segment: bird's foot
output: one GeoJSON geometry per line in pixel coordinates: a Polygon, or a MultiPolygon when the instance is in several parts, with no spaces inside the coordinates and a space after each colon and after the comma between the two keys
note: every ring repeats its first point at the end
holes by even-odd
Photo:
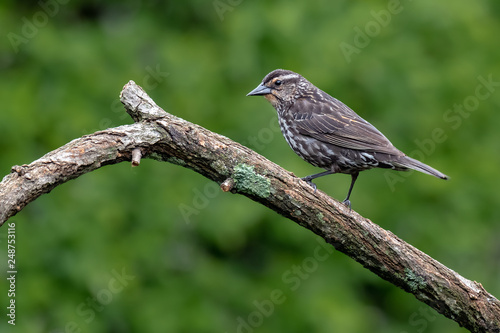
{"type": "Polygon", "coordinates": [[[318,186],[314,183],[312,181],[309,177],[302,177],[304,178],[300,178],[309,184],[314,190],[314,193],[316,193],[317,187],[318,186]]]}
{"type": "Polygon", "coordinates": [[[349,209],[350,212],[351,210],[351,204],[350,200],[346,199],[342,202],[342,203],[348,207],[349,209]]]}

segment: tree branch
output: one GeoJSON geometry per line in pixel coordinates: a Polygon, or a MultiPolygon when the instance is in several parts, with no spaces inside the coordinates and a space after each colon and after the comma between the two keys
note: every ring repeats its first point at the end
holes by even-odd
{"type": "Polygon", "coordinates": [[[383,229],[320,191],[314,192],[310,186],[284,169],[251,150],[227,138],[165,112],[136,84],[130,80],[121,93],[121,101],[136,123],[101,131],[76,139],[27,165],[12,167],[11,173],[4,177],[0,185],[0,225],[42,194],[47,193],[60,184],[105,165],[129,161],[135,166],[139,165],[141,158],[151,158],[169,162],[189,168],[220,184],[223,191],[242,194],[268,207],[322,237],[340,251],[346,254],[379,276],[399,287],[466,328],[474,332],[500,332],[500,302],[485,290],[480,283],[468,280],[402,240],[392,233],[383,229]]]}

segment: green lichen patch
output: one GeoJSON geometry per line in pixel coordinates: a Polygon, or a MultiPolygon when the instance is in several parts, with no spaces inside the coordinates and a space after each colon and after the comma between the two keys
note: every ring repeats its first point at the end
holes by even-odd
{"type": "Polygon", "coordinates": [[[165,161],[162,155],[153,152],[148,155],[148,158],[158,161],[162,162],[165,161]]]}
{"type": "Polygon", "coordinates": [[[416,274],[411,270],[407,268],[405,268],[405,280],[408,285],[413,292],[417,291],[419,289],[424,289],[427,285],[423,277],[420,276],[416,274]]]}
{"type": "Polygon", "coordinates": [[[170,163],[182,166],[185,166],[186,164],[186,162],[185,161],[174,156],[170,156],[166,161],[170,163]]]}
{"type": "Polygon", "coordinates": [[[233,177],[235,181],[235,187],[237,191],[248,194],[257,196],[263,198],[268,198],[271,192],[270,180],[261,175],[257,174],[254,170],[255,167],[242,163],[234,167],[233,177]]]}
{"type": "Polygon", "coordinates": [[[228,175],[228,171],[225,165],[222,161],[217,160],[211,163],[211,167],[216,171],[220,173],[222,175],[226,176],[228,175]]]}
{"type": "Polygon", "coordinates": [[[164,155],[153,152],[154,153],[150,153],[147,157],[154,160],[161,162],[167,162],[178,165],[183,166],[187,165],[185,164],[187,163],[183,160],[174,156],[169,156],[167,157],[164,155]]]}

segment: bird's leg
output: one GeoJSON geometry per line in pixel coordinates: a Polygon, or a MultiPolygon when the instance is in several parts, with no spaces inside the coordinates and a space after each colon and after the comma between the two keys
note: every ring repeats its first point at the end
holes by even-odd
{"type": "Polygon", "coordinates": [[[335,173],[336,172],[332,170],[328,170],[320,173],[311,175],[301,178],[303,180],[307,182],[310,186],[314,188],[314,192],[316,192],[317,187],[315,183],[312,182],[313,179],[331,174],[335,173]]]}
{"type": "Polygon", "coordinates": [[[352,174],[351,173],[351,178],[352,178],[349,190],[346,198],[343,202],[346,206],[348,206],[351,211],[351,203],[349,199],[355,182],[359,174],[359,172],[357,172],[352,174]]]}

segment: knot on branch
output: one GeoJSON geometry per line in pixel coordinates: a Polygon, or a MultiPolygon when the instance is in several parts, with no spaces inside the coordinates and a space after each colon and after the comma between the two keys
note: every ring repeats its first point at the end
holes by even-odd
{"type": "Polygon", "coordinates": [[[11,171],[11,173],[15,173],[19,176],[24,176],[25,173],[28,166],[27,164],[23,164],[22,166],[16,165],[12,166],[11,171]]]}
{"type": "Polygon", "coordinates": [[[137,85],[134,81],[130,80],[124,87],[120,95],[120,100],[125,107],[127,112],[135,122],[139,122],[143,120],[153,120],[166,117],[167,113],[156,104],[146,93],[141,87],[137,85]]]}

